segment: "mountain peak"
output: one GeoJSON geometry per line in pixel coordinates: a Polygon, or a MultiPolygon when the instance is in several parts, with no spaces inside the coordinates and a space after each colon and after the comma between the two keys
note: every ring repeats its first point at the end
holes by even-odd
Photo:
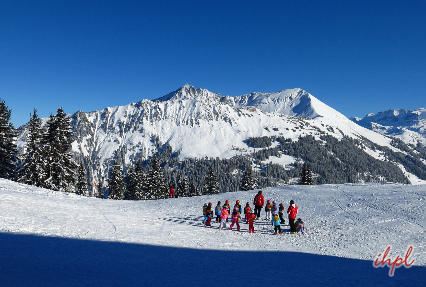
{"type": "Polygon", "coordinates": [[[199,89],[201,88],[196,89],[193,85],[186,84],[175,91],[174,91],[162,97],[158,98],[152,101],[158,101],[162,102],[167,101],[184,100],[200,98],[205,97],[203,98],[212,97],[220,97],[220,94],[212,93],[205,89],[199,89]]]}
{"type": "Polygon", "coordinates": [[[288,89],[272,93],[253,93],[240,96],[234,98],[234,106],[238,107],[251,106],[255,106],[266,112],[273,112],[295,117],[314,118],[318,117],[345,118],[343,115],[325,104],[304,90],[299,88],[292,89],[288,89]]]}
{"type": "Polygon", "coordinates": [[[337,111],[322,102],[307,92],[300,88],[288,89],[271,93],[263,93],[257,92],[235,97],[222,97],[220,94],[211,92],[205,89],[198,89],[188,84],[186,84],[175,91],[154,100],[155,101],[163,102],[170,101],[174,102],[179,101],[200,101],[212,103],[220,101],[236,108],[243,108],[249,106],[254,106],[265,112],[271,112],[296,117],[313,118],[320,117],[346,119],[346,117],[337,111]]]}

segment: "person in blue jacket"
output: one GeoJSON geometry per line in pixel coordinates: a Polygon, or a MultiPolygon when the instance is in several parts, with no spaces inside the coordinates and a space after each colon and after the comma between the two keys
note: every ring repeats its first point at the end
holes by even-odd
{"type": "Polygon", "coordinates": [[[279,232],[281,235],[282,231],[280,225],[280,221],[281,221],[278,214],[275,211],[272,216],[272,220],[271,221],[274,227],[275,234],[277,234],[279,232]]]}
{"type": "Polygon", "coordinates": [[[222,208],[221,203],[222,202],[218,201],[217,206],[215,208],[215,213],[217,217],[216,218],[216,223],[220,223],[220,217],[222,208]]]}

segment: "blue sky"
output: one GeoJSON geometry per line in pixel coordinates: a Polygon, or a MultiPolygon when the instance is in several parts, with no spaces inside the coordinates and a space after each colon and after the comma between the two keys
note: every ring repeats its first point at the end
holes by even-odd
{"type": "Polygon", "coordinates": [[[0,11],[0,97],[12,111],[12,122],[17,127],[29,121],[30,114],[35,107],[41,117],[47,117],[61,106],[67,114],[80,110],[87,112],[147,99],[157,98],[175,90],[187,83],[222,95],[236,96],[253,92],[273,92],[291,88],[301,88],[348,117],[360,116],[393,108],[417,109],[426,107],[426,0],[397,1],[340,1],[319,0],[221,1],[92,1],[18,0],[14,1],[2,1],[0,11]]]}

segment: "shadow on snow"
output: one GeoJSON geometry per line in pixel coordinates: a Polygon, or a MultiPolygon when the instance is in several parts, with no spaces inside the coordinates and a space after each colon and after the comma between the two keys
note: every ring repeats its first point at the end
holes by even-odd
{"type": "Polygon", "coordinates": [[[315,286],[424,286],[426,279],[426,267],[397,268],[394,277],[388,277],[389,267],[373,268],[372,261],[352,259],[295,252],[225,251],[169,247],[74,239],[5,233],[0,233],[0,286],[172,286],[212,286],[225,283],[226,286],[241,286],[246,283],[255,286],[274,285],[315,286]]]}

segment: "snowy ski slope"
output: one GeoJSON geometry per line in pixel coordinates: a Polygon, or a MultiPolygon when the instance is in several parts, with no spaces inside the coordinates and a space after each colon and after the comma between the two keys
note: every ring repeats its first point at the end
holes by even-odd
{"type": "Polygon", "coordinates": [[[219,284],[257,285],[263,286],[268,282],[273,285],[318,286],[426,286],[426,246],[425,242],[426,218],[426,191],[424,186],[363,184],[351,185],[287,186],[263,189],[265,198],[282,202],[287,206],[290,199],[294,199],[299,208],[299,216],[306,222],[306,234],[292,235],[286,223],[283,235],[272,235],[271,226],[266,220],[255,223],[256,234],[248,234],[246,224],[242,223],[242,232],[218,229],[216,223],[210,229],[201,224],[203,203],[229,200],[233,204],[238,199],[243,203],[252,202],[257,190],[188,198],[178,198],[153,201],[118,201],[90,198],[38,188],[0,179],[0,286],[206,286],[219,284]],[[391,245],[389,258],[404,257],[409,246],[414,248],[409,260],[416,260],[411,268],[397,268],[393,277],[388,276],[389,268],[373,268],[373,261],[391,245]]]}

